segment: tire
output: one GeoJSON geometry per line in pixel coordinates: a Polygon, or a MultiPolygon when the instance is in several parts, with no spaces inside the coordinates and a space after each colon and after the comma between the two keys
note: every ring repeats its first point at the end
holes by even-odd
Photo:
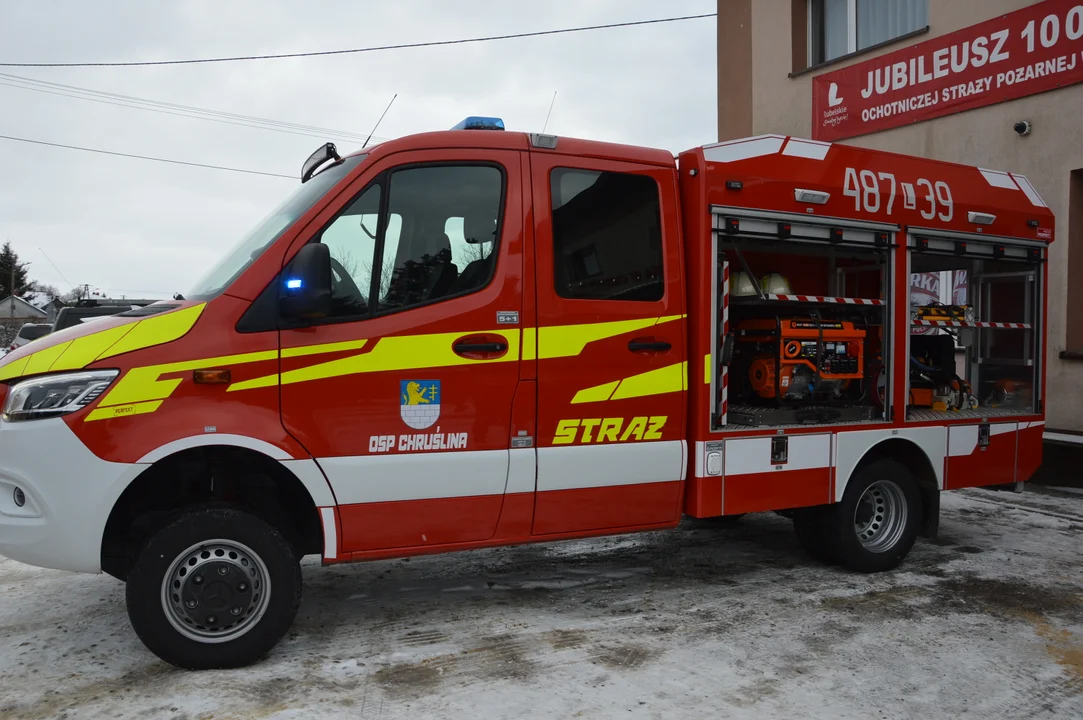
{"type": "Polygon", "coordinates": [[[817,560],[826,564],[837,564],[837,556],[830,524],[833,520],[833,508],[828,506],[797,509],[792,515],[795,533],[801,545],[810,556],[817,560]]]}
{"type": "Polygon", "coordinates": [[[863,573],[883,572],[897,567],[912,549],[918,534],[921,518],[921,500],[917,485],[907,469],[897,462],[886,458],[876,460],[863,467],[851,477],[842,501],[831,508],[833,518],[830,529],[832,542],[839,564],[850,570],[863,573]]]}
{"type": "Polygon", "coordinates": [[[152,536],[142,549],[129,574],[126,589],[126,603],[131,624],[144,645],[165,662],[189,670],[242,667],[261,659],[287,632],[296,614],[301,596],[301,576],[299,560],[289,542],[275,528],[250,513],[228,507],[204,506],[183,514],[152,536]]]}

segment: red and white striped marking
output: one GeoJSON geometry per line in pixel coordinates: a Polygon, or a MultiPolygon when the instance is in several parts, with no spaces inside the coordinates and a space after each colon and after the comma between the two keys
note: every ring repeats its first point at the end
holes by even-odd
{"type": "Polygon", "coordinates": [[[949,320],[919,320],[912,321],[912,325],[921,326],[952,327],[1000,328],[1019,329],[1031,329],[1033,325],[1026,323],[979,322],[973,322],[949,320]]]}
{"type": "MultiPolygon", "coordinates": [[[[728,334],[729,326],[729,287],[730,277],[729,262],[723,261],[723,270],[721,336],[724,340],[728,334]]],[[[728,409],[728,368],[723,365],[721,373],[720,404],[721,406],[719,424],[725,425],[727,421],[728,409]]]]}
{"type": "Polygon", "coordinates": [[[991,187],[1013,190],[1022,191],[1033,205],[1037,207],[1047,207],[1047,205],[1027,178],[1023,175],[994,170],[978,168],[980,173],[991,187]]]}
{"type": "Polygon", "coordinates": [[[705,160],[714,163],[725,163],[778,154],[817,161],[824,161],[832,147],[831,143],[798,138],[788,138],[782,135],[768,134],[702,146],[705,160]]]}
{"type": "Polygon", "coordinates": [[[809,302],[883,306],[885,301],[878,299],[856,298],[830,297],[802,295],[789,295],[767,294],[764,299],[780,301],[809,302]]]}

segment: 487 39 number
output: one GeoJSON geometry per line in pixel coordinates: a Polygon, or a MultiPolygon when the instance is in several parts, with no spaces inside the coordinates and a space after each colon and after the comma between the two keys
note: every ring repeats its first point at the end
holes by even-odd
{"type": "Polygon", "coordinates": [[[883,206],[887,215],[891,215],[895,208],[898,195],[902,195],[902,207],[909,210],[918,210],[925,220],[937,218],[944,222],[950,221],[954,215],[952,194],[947,182],[918,178],[915,183],[899,182],[894,174],[885,172],[874,173],[870,170],[859,170],[847,166],[844,177],[843,196],[854,198],[855,212],[879,213],[883,206]]]}

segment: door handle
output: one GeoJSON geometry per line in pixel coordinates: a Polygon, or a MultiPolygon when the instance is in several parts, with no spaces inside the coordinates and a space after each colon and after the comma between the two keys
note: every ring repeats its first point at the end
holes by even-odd
{"type": "Polygon", "coordinates": [[[629,351],[634,352],[665,352],[672,349],[672,344],[666,341],[637,339],[629,342],[628,347],[629,351]]]}
{"type": "Polygon", "coordinates": [[[501,335],[489,333],[481,333],[460,337],[452,343],[452,351],[465,358],[475,360],[490,360],[504,356],[508,352],[509,346],[507,340],[501,335]]]}
{"type": "Polygon", "coordinates": [[[507,344],[499,342],[481,343],[467,343],[457,343],[453,345],[453,349],[459,354],[474,353],[499,353],[507,350],[507,344]]]}

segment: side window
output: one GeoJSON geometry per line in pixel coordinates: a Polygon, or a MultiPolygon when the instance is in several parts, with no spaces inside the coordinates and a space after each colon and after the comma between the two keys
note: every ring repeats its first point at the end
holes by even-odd
{"type": "Polygon", "coordinates": [[[664,294],[662,238],[659,187],[649,176],[558,168],[552,171],[550,179],[552,207],[555,289],[559,296],[572,299],[641,301],[659,301],[664,294]]]}
{"type": "Polygon", "coordinates": [[[398,232],[393,232],[391,222],[383,246],[375,309],[380,312],[402,309],[477,290],[488,284],[495,266],[499,219],[503,198],[503,173],[494,166],[472,165],[468,166],[431,166],[410,168],[392,172],[389,184],[388,209],[391,218],[400,217],[398,232]]]}
{"type": "MultiPolygon", "coordinates": [[[[377,234],[381,192],[380,185],[373,185],[365,190],[347,208],[344,212],[322,231],[319,240],[329,247],[332,269],[332,317],[353,317],[367,314],[377,234]]],[[[395,234],[394,223],[389,223],[388,236],[395,234]]]]}

